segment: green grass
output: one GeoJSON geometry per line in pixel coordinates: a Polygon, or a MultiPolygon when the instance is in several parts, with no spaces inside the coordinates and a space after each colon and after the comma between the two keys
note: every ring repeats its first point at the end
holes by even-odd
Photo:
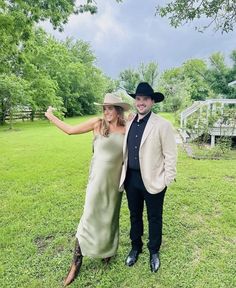
{"type": "MultiPolygon", "coordinates": [[[[6,127],[0,127],[0,189],[1,221],[0,242],[1,246],[0,267],[0,287],[9,288],[17,287],[53,288],[62,287],[62,282],[69,268],[77,225],[82,214],[91,153],[92,133],[76,136],[67,136],[46,121],[38,121],[34,123],[19,123],[15,125],[16,131],[6,131],[6,127]]],[[[125,194],[122,201],[120,240],[118,254],[106,268],[99,259],[85,258],[79,277],[70,287],[97,287],[101,288],[118,287],[196,288],[235,287],[235,240],[235,198],[236,176],[236,160],[195,160],[187,157],[180,146],[179,150],[177,182],[169,187],[165,200],[163,242],[161,253],[162,264],[158,273],[152,275],[149,269],[149,255],[146,247],[134,267],[129,268],[124,265],[124,260],[130,248],[129,239],[129,216],[125,194]]],[[[69,119],[68,123],[78,123],[86,118],[69,119]]],[[[145,222],[144,242],[147,243],[147,222],[145,222]]]]}
{"type": "Polygon", "coordinates": [[[166,112],[162,112],[158,113],[158,114],[169,121],[176,127],[180,126],[179,125],[177,116],[172,113],[166,112]]]}

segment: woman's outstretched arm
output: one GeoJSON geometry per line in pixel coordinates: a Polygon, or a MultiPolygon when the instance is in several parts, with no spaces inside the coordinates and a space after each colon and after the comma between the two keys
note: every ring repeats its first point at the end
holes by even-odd
{"type": "Polygon", "coordinates": [[[97,117],[90,119],[87,121],[83,123],[73,126],[69,125],[62,121],[54,115],[53,114],[53,109],[50,105],[45,113],[45,116],[56,126],[64,132],[69,135],[87,133],[85,132],[93,131],[97,126],[100,121],[100,118],[97,117]]]}

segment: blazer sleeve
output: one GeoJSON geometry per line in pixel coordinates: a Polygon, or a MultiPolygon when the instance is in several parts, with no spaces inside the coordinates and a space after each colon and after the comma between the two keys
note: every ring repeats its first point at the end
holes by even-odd
{"type": "Polygon", "coordinates": [[[177,147],[174,132],[172,125],[168,122],[166,122],[162,130],[161,131],[161,135],[162,151],[164,159],[164,167],[165,183],[167,187],[171,182],[175,180],[176,174],[177,153],[177,147]]]}

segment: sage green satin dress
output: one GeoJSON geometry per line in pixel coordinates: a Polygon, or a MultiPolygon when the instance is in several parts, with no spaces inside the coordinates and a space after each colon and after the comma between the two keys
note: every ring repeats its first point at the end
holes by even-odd
{"type": "Polygon", "coordinates": [[[82,217],[81,217],[76,236],[79,242],[83,256],[88,256],[102,258],[109,257],[115,255],[118,247],[119,237],[119,216],[122,197],[122,193],[118,191],[122,164],[122,154],[124,135],[120,133],[111,133],[108,138],[97,134],[94,139],[94,151],[91,163],[88,184],[86,191],[85,205],[82,217]]]}

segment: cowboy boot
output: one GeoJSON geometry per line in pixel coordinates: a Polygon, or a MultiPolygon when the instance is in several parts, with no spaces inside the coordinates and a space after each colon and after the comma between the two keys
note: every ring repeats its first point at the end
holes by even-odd
{"type": "Polygon", "coordinates": [[[69,285],[75,280],[79,273],[82,263],[83,255],[82,255],[78,240],[77,238],[76,240],[75,247],[74,251],[73,260],[70,270],[65,280],[64,281],[64,286],[68,286],[69,285]]]}
{"type": "Polygon", "coordinates": [[[105,258],[102,259],[103,264],[108,265],[112,257],[107,257],[105,258]]]}

